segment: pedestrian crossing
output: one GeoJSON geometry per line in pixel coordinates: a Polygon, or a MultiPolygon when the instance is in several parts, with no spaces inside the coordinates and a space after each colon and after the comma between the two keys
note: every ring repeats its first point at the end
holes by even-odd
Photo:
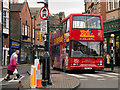
{"type": "MultiPolygon", "coordinates": [[[[19,82],[19,78],[18,80],[10,79],[12,80],[6,81],[10,83],[11,82],[19,82]]],[[[0,78],[0,82],[4,81],[4,78],[0,78]]],[[[21,76],[20,80],[24,78],[24,76],[21,76]]]]}
{"type": "Polygon", "coordinates": [[[120,78],[117,77],[120,75],[120,74],[116,73],[110,73],[100,74],[102,73],[98,74],[99,73],[95,74],[67,74],[67,75],[76,77],[80,79],[81,80],[87,80],[93,78],[97,78],[97,80],[106,80],[106,78],[111,78],[115,80],[120,78]]]}

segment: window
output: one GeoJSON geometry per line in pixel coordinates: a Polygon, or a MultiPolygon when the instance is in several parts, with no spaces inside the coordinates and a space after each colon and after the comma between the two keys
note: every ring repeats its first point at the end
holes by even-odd
{"type": "Polygon", "coordinates": [[[9,12],[7,10],[3,10],[3,28],[6,29],[7,28],[8,30],[9,26],[9,12]]]}
{"type": "Polygon", "coordinates": [[[120,0],[119,0],[118,5],[119,9],[120,7],[120,0]]]}
{"type": "Polygon", "coordinates": [[[102,42],[96,41],[72,41],[71,44],[71,57],[79,57],[77,58],[82,57],[103,57],[103,53],[102,42]]]}
{"type": "Polygon", "coordinates": [[[34,37],[34,28],[33,30],[33,39],[34,37]]]}
{"type": "Polygon", "coordinates": [[[111,10],[111,0],[108,0],[108,10],[111,10]]]}
{"type": "Polygon", "coordinates": [[[66,25],[67,21],[66,20],[63,24],[63,33],[65,33],[67,29],[67,23],[66,25]]]}
{"type": "Polygon", "coordinates": [[[27,36],[27,25],[25,25],[25,36],[27,36]]]}
{"type": "Polygon", "coordinates": [[[3,28],[6,28],[6,11],[4,9],[3,14],[3,28]]]}
{"type": "Polygon", "coordinates": [[[69,32],[70,28],[70,19],[68,19],[67,22],[67,27],[66,32],[69,32]]]}
{"type": "Polygon", "coordinates": [[[28,37],[30,37],[30,27],[28,25],[28,37]]]}
{"type": "Polygon", "coordinates": [[[59,56],[60,54],[60,45],[56,45],[58,46],[55,46],[55,55],[59,56]]]}
{"type": "Polygon", "coordinates": [[[113,0],[113,9],[115,9],[115,0],[113,0]]]}
{"type": "Polygon", "coordinates": [[[23,23],[22,30],[22,35],[24,35],[25,25],[23,23]]]}
{"type": "Polygon", "coordinates": [[[73,29],[84,29],[82,28],[89,29],[101,29],[101,26],[100,17],[94,16],[73,16],[73,29]]]}

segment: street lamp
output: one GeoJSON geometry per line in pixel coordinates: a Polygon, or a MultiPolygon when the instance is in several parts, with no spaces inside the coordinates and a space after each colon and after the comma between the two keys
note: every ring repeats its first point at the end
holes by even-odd
{"type": "Polygon", "coordinates": [[[115,36],[114,34],[111,34],[112,41],[111,46],[111,70],[115,69],[114,68],[113,62],[114,52],[113,44],[113,40],[115,36]]]}

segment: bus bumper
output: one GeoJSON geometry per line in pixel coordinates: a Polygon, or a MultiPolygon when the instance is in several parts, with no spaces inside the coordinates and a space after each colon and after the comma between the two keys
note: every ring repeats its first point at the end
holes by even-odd
{"type": "Polygon", "coordinates": [[[72,70],[103,70],[104,68],[104,66],[98,66],[94,67],[90,66],[89,67],[85,67],[81,66],[83,67],[77,66],[69,66],[71,67],[67,69],[72,70]]]}

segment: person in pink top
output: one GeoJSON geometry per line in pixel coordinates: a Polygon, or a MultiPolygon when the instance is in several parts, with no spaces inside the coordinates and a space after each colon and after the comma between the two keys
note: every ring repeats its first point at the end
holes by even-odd
{"type": "MultiPolygon", "coordinates": [[[[4,80],[8,81],[8,77],[11,75],[13,75],[13,73],[17,67],[17,63],[16,60],[18,56],[16,55],[14,55],[14,57],[10,62],[7,69],[7,74],[4,79],[4,80]]],[[[17,80],[15,73],[14,75],[14,80],[17,80]]]]}

